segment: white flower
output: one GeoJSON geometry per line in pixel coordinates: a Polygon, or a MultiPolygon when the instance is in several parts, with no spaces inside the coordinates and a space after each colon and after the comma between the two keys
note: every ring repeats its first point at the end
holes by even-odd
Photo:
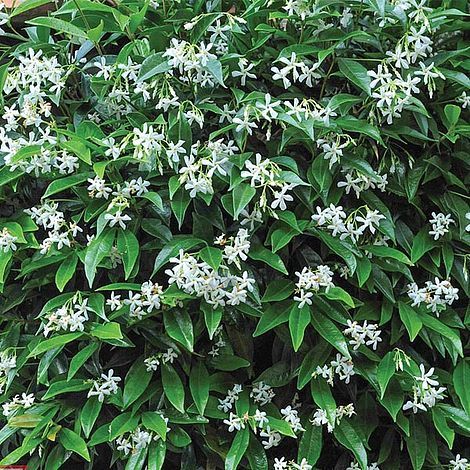
{"type": "Polygon", "coordinates": [[[235,130],[237,131],[235,132],[240,132],[243,130],[247,131],[249,135],[252,135],[253,131],[251,130],[258,127],[256,123],[252,122],[247,114],[245,113],[243,117],[243,119],[238,117],[233,118],[232,122],[237,125],[235,130]]]}
{"type": "Polygon", "coordinates": [[[131,217],[125,214],[123,215],[121,211],[119,209],[115,214],[107,213],[104,216],[104,220],[109,222],[110,227],[112,227],[117,224],[124,230],[126,229],[126,225],[125,222],[131,221],[131,217]]]}
{"type": "Polygon", "coordinates": [[[420,381],[422,384],[423,389],[427,389],[433,386],[438,386],[439,382],[431,378],[434,372],[434,368],[429,369],[428,373],[427,371],[426,373],[425,368],[423,364],[420,364],[420,368],[421,376],[416,378],[416,380],[420,381]]]}
{"type": "Polygon", "coordinates": [[[451,470],[468,470],[470,466],[468,459],[461,457],[458,453],[455,458],[455,459],[449,461],[449,463],[452,467],[451,470]]]}
{"type": "Polygon", "coordinates": [[[432,217],[429,221],[432,225],[432,229],[429,234],[434,236],[434,240],[437,240],[444,235],[449,232],[449,227],[451,223],[455,223],[450,214],[444,215],[446,214],[432,212],[432,217]]]}
{"type": "Polygon", "coordinates": [[[5,227],[0,233],[0,248],[3,252],[7,253],[9,251],[16,251],[17,247],[15,243],[18,239],[17,237],[11,234],[9,230],[5,227]]]}
{"type": "Polygon", "coordinates": [[[93,179],[89,178],[88,181],[90,183],[87,189],[90,193],[90,197],[108,199],[109,195],[112,191],[111,188],[105,186],[105,180],[97,176],[93,179]]]}
{"type": "Polygon", "coordinates": [[[254,64],[250,63],[249,65],[247,58],[240,58],[238,61],[238,66],[239,70],[235,70],[232,72],[232,76],[235,77],[240,77],[241,79],[241,85],[244,86],[246,85],[246,80],[247,78],[251,78],[255,79],[257,78],[255,74],[249,72],[254,68],[254,64]]]}
{"type": "Polygon", "coordinates": [[[106,299],[106,305],[110,306],[111,311],[119,310],[122,307],[123,303],[121,300],[121,296],[119,295],[115,295],[114,290],[113,292],[112,290],[110,299],[106,299]]]}
{"type": "Polygon", "coordinates": [[[238,431],[245,428],[245,424],[243,420],[236,415],[230,411],[229,418],[224,420],[222,422],[228,426],[228,430],[229,432],[238,431]]]}
{"type": "Polygon", "coordinates": [[[273,390],[270,386],[263,382],[259,382],[254,385],[252,391],[250,392],[250,396],[254,402],[260,404],[261,407],[271,402],[275,396],[275,394],[273,390]]]}
{"type": "Polygon", "coordinates": [[[118,383],[122,380],[119,376],[114,376],[114,372],[113,369],[110,369],[107,374],[102,373],[100,379],[94,380],[92,387],[88,393],[88,397],[97,396],[99,401],[103,402],[105,397],[109,395],[117,393],[118,389],[118,383]]]}

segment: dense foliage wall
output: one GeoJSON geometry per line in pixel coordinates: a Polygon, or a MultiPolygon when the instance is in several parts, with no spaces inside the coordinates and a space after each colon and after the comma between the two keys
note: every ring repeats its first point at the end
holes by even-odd
{"type": "Polygon", "coordinates": [[[235,1],[71,0],[52,6],[45,0],[26,0],[13,10],[0,6],[0,403],[0,464],[27,463],[29,468],[224,469],[469,469],[470,391],[468,280],[470,230],[469,171],[470,46],[465,37],[469,8],[464,0],[270,0],[235,1]]]}

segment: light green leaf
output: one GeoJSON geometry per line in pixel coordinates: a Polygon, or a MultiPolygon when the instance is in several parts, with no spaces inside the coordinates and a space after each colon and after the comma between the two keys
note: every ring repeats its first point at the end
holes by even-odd
{"type": "Polygon", "coordinates": [[[192,397],[200,415],[204,415],[204,411],[206,407],[209,397],[209,393],[210,379],[207,370],[202,361],[198,361],[195,365],[191,370],[189,378],[189,384],[192,397]]]}
{"type": "Polygon", "coordinates": [[[72,451],[83,457],[86,461],[90,462],[90,457],[85,441],[77,434],[73,431],[67,428],[62,428],[59,434],[59,442],[63,445],[65,449],[72,451]]]}

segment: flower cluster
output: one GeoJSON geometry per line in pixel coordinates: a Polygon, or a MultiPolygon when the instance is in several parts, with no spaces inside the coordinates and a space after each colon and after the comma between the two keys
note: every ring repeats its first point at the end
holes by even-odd
{"type": "Polygon", "coordinates": [[[227,267],[221,265],[217,271],[215,270],[205,262],[200,262],[193,256],[180,250],[179,257],[174,257],[170,259],[171,263],[175,264],[174,268],[164,271],[169,277],[169,284],[175,283],[180,289],[189,294],[199,297],[203,297],[205,301],[214,307],[228,305],[237,305],[246,301],[248,293],[253,290],[254,280],[250,278],[248,272],[244,271],[242,276],[232,275],[227,267]],[[218,273],[220,271],[225,274],[218,273]]]}
{"type": "Polygon", "coordinates": [[[109,369],[108,374],[102,373],[100,379],[94,380],[92,382],[92,387],[88,393],[88,397],[94,396],[98,396],[98,401],[103,402],[106,396],[117,393],[119,389],[118,384],[122,379],[119,377],[114,375],[114,369],[109,369]]]}
{"type": "Polygon", "coordinates": [[[330,203],[330,206],[324,209],[316,206],[316,214],[313,214],[311,218],[316,223],[318,227],[325,227],[330,231],[333,236],[339,236],[340,240],[348,239],[354,244],[362,237],[366,235],[368,230],[373,236],[380,225],[380,221],[386,217],[378,212],[378,210],[371,210],[366,206],[353,211],[347,218],[342,206],[336,206],[330,203]]]}
{"type": "Polygon", "coordinates": [[[429,369],[427,373],[424,366],[424,365],[420,363],[420,368],[421,376],[414,377],[415,383],[412,388],[413,395],[413,399],[406,402],[403,406],[404,411],[412,409],[413,413],[417,413],[418,410],[425,411],[429,408],[431,408],[435,405],[437,401],[444,399],[443,393],[446,391],[446,387],[441,387],[438,381],[432,378],[434,372],[434,368],[429,369]]]}
{"type": "Polygon", "coordinates": [[[282,172],[279,165],[269,159],[264,159],[258,152],[255,157],[255,164],[250,160],[245,161],[244,169],[241,173],[241,177],[249,179],[251,187],[257,188],[261,188],[262,192],[255,206],[265,211],[268,206],[268,195],[274,197],[269,207],[272,209],[286,210],[287,206],[286,203],[292,201],[293,197],[289,193],[297,184],[284,181],[282,177],[282,172]]]}
{"type": "Polygon", "coordinates": [[[350,384],[351,377],[355,375],[354,366],[352,360],[338,353],[335,359],[331,361],[329,365],[324,365],[323,367],[317,366],[315,371],[312,373],[312,377],[315,378],[319,376],[325,379],[329,385],[334,386],[334,374],[338,374],[340,380],[343,380],[346,384],[350,384]]]}
{"type": "Polygon", "coordinates": [[[6,253],[10,251],[16,251],[17,247],[18,246],[14,243],[19,239],[17,237],[11,234],[8,228],[4,227],[0,233],[0,250],[6,253]]]}
{"type": "Polygon", "coordinates": [[[434,282],[426,280],[425,287],[419,288],[417,284],[414,282],[408,285],[408,295],[412,301],[412,306],[418,306],[422,303],[425,303],[428,309],[429,309],[439,317],[439,314],[441,310],[445,309],[446,305],[452,305],[453,302],[459,298],[458,295],[459,289],[452,286],[449,280],[444,280],[440,281],[436,276],[434,282]]]}
{"type": "Polygon", "coordinates": [[[355,192],[357,198],[359,199],[361,193],[366,190],[378,188],[381,192],[385,192],[388,181],[388,174],[379,175],[377,172],[372,179],[372,177],[361,173],[357,171],[352,171],[350,170],[345,173],[345,181],[341,181],[337,183],[337,187],[344,187],[347,196],[351,191],[351,190],[355,192]]]}
{"type": "Polygon", "coordinates": [[[140,293],[129,292],[128,298],[123,301],[124,305],[129,305],[129,317],[141,320],[145,315],[150,313],[155,310],[159,310],[161,306],[161,296],[163,292],[163,288],[158,283],[154,283],[151,281],[147,281],[142,284],[140,293]]]}
{"type": "MultiPolygon", "coordinates": [[[[228,426],[228,432],[238,431],[245,428],[247,423],[251,421],[255,425],[255,434],[257,426],[260,430],[260,437],[266,439],[261,441],[261,443],[266,450],[279,445],[282,439],[279,432],[271,428],[266,412],[263,412],[257,409],[252,417],[248,413],[241,417],[232,412],[229,413],[229,417],[222,422],[228,426]]],[[[290,405],[280,410],[282,418],[290,427],[294,433],[305,431],[298,416],[298,412],[290,405]]]]}
{"type": "Polygon", "coordinates": [[[173,364],[174,360],[178,358],[178,354],[174,350],[173,348],[168,348],[166,352],[157,354],[147,357],[144,361],[146,368],[148,372],[156,371],[161,363],[165,364],[169,363],[173,364]]]}
{"type": "Polygon", "coordinates": [[[189,154],[184,156],[184,165],[179,170],[179,181],[189,193],[190,197],[193,198],[199,193],[204,194],[214,194],[213,179],[214,175],[226,176],[231,166],[229,159],[237,152],[238,148],[231,139],[226,144],[222,138],[216,141],[209,141],[204,145],[199,141],[192,145],[189,154]]]}
{"type": "Polygon", "coordinates": [[[302,459],[298,464],[294,461],[287,461],[284,457],[279,458],[274,458],[274,465],[273,469],[276,470],[312,470],[313,466],[309,464],[306,458],[302,458],[302,459]]]}
{"type": "Polygon", "coordinates": [[[64,247],[71,247],[74,240],[83,230],[76,222],[67,222],[63,211],[58,210],[58,203],[50,201],[44,201],[42,205],[37,207],[33,207],[24,211],[39,225],[43,227],[43,229],[48,231],[48,236],[44,238],[39,247],[41,254],[46,254],[51,250],[54,245],[57,250],[60,250],[64,247]]]}
{"type": "Polygon", "coordinates": [[[298,278],[296,285],[299,295],[294,297],[295,301],[299,302],[298,307],[302,308],[305,304],[312,305],[312,296],[319,291],[321,287],[324,287],[326,292],[330,288],[335,286],[332,280],[333,273],[329,267],[325,265],[320,265],[314,270],[309,267],[304,267],[301,272],[297,272],[295,273],[298,278]]]}
{"type": "Polygon", "coordinates": [[[218,409],[226,413],[232,410],[233,406],[238,399],[239,395],[242,391],[242,386],[238,384],[235,384],[232,390],[228,390],[226,397],[222,400],[218,400],[219,402],[218,409]]]}
{"type": "Polygon", "coordinates": [[[353,337],[349,342],[349,344],[353,345],[353,349],[356,350],[362,345],[372,346],[373,351],[377,350],[378,343],[382,341],[382,338],[380,336],[381,332],[378,328],[378,324],[368,324],[367,321],[363,321],[363,325],[358,324],[356,321],[347,320],[347,328],[343,332],[344,334],[353,337]]]}
{"type": "Polygon", "coordinates": [[[437,240],[449,232],[449,228],[451,223],[455,223],[450,214],[437,213],[433,212],[432,217],[429,221],[430,224],[432,224],[432,230],[428,233],[434,237],[434,240],[437,240]]]}
{"type": "Polygon", "coordinates": [[[3,412],[3,416],[8,417],[12,416],[17,410],[22,409],[27,409],[32,407],[35,401],[35,397],[33,393],[29,394],[23,393],[20,395],[15,395],[11,401],[2,404],[3,412]]]}
{"type": "Polygon", "coordinates": [[[328,413],[328,412],[320,408],[316,410],[311,421],[313,425],[318,426],[327,425],[327,429],[330,434],[333,431],[336,425],[339,425],[341,421],[344,416],[351,417],[355,414],[354,406],[352,403],[345,406],[340,406],[335,409],[331,418],[328,413]]]}
{"type": "MultiPolygon", "coordinates": [[[[321,148],[324,159],[329,161],[329,165],[330,171],[336,163],[340,163],[340,160],[343,155],[343,150],[350,146],[354,144],[354,140],[348,135],[336,134],[330,133],[321,138],[316,139],[316,144],[318,148],[321,148]]],[[[347,192],[348,194],[348,187],[347,192]]]]}
{"type": "Polygon", "coordinates": [[[271,68],[273,80],[281,80],[285,89],[291,88],[292,83],[305,83],[306,86],[313,87],[317,80],[321,78],[321,74],[316,71],[320,66],[320,62],[314,63],[308,60],[299,60],[296,53],[292,51],[290,57],[281,57],[276,61],[282,64],[281,68],[275,66],[271,68]]]}
{"type": "Polygon", "coordinates": [[[261,406],[268,405],[266,404],[271,403],[275,396],[274,390],[267,384],[262,381],[254,384],[252,391],[250,393],[250,397],[253,398],[253,401],[261,406]]]}
{"type": "MultiPolygon", "coordinates": [[[[134,431],[124,434],[120,436],[116,439],[116,449],[121,452],[126,456],[130,454],[132,455],[143,449],[147,448],[149,444],[153,441],[157,441],[161,438],[159,435],[154,433],[151,431],[140,428],[142,427],[137,427],[134,431]]],[[[169,419],[166,417],[162,416],[163,420],[168,424],[169,419]]],[[[171,429],[167,427],[167,433],[171,429]]]]}
{"type": "Polygon", "coordinates": [[[44,326],[44,336],[48,336],[52,332],[63,330],[72,332],[77,331],[84,331],[85,323],[89,318],[89,312],[93,311],[88,305],[88,299],[82,299],[80,294],[78,293],[60,307],[44,315],[44,320],[47,322],[44,326]]]}
{"type": "Polygon", "coordinates": [[[385,59],[379,64],[376,70],[370,70],[366,73],[371,77],[370,86],[373,96],[377,101],[377,107],[383,118],[386,118],[387,123],[391,124],[395,118],[400,118],[404,109],[413,103],[413,94],[420,94],[419,84],[423,83],[427,88],[430,98],[432,98],[436,87],[435,79],[439,78],[445,80],[444,76],[436,67],[434,62],[425,61],[433,54],[433,41],[427,34],[434,32],[427,15],[432,12],[431,8],[423,6],[423,2],[407,2],[406,15],[413,23],[407,31],[396,44],[394,50],[387,51],[385,59]],[[414,66],[418,62],[419,68],[414,66]]]}
{"type": "Polygon", "coordinates": [[[251,244],[249,240],[250,236],[247,230],[243,228],[240,228],[235,237],[226,238],[225,233],[218,237],[217,237],[214,243],[223,247],[223,259],[229,264],[233,263],[240,268],[240,261],[246,261],[248,252],[249,252],[251,244]]]}

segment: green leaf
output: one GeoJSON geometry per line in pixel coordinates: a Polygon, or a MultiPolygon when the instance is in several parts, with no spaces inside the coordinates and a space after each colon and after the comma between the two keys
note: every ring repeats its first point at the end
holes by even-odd
{"type": "Polygon", "coordinates": [[[220,61],[219,61],[215,59],[210,59],[212,60],[209,60],[204,68],[215,78],[216,82],[220,84],[223,88],[225,86],[224,84],[222,72],[222,67],[220,61]]]}
{"type": "Polygon", "coordinates": [[[124,266],[125,276],[125,281],[129,278],[133,270],[138,258],[139,254],[139,243],[136,237],[132,231],[128,230],[121,230],[121,228],[118,232],[117,241],[117,246],[118,250],[122,257],[122,261],[124,266]]]}
{"type": "Polygon", "coordinates": [[[336,425],[335,424],[335,411],[337,406],[330,387],[327,383],[326,380],[320,377],[317,377],[311,381],[311,391],[312,397],[315,402],[319,408],[323,409],[326,413],[329,421],[332,426],[336,425]]]}
{"type": "Polygon", "coordinates": [[[161,368],[162,380],[163,387],[165,395],[170,403],[179,411],[183,414],[185,410],[184,406],[185,394],[183,384],[178,374],[173,367],[166,364],[163,364],[161,368]]]}
{"type": "Polygon", "coordinates": [[[394,421],[396,421],[398,412],[401,410],[404,400],[404,395],[399,383],[398,380],[393,377],[389,380],[388,386],[384,394],[383,398],[379,398],[379,402],[385,407],[390,414],[394,421]]]}
{"type": "Polygon", "coordinates": [[[209,393],[210,379],[207,370],[202,361],[198,361],[192,369],[189,378],[189,384],[192,397],[200,415],[204,415],[204,411],[206,407],[209,397],[209,393]]]}
{"type": "Polygon", "coordinates": [[[72,379],[68,381],[62,381],[54,382],[49,388],[46,393],[42,398],[43,401],[61,394],[66,393],[76,392],[85,390],[90,389],[91,385],[90,383],[86,383],[83,379],[72,379]]]}
{"type": "Polygon", "coordinates": [[[78,352],[72,359],[70,362],[69,368],[67,376],[67,382],[74,377],[74,376],[83,365],[99,347],[99,344],[95,342],[89,344],[78,352]]]}
{"type": "Polygon", "coordinates": [[[454,430],[448,425],[447,420],[444,413],[437,407],[432,407],[431,411],[434,425],[439,434],[444,438],[448,445],[449,449],[452,449],[455,436],[454,430]]]}
{"type": "Polygon", "coordinates": [[[73,188],[86,180],[94,175],[90,172],[86,173],[76,174],[56,180],[51,182],[42,196],[42,199],[46,199],[46,198],[70,188],[73,188]]]}
{"type": "Polygon", "coordinates": [[[123,404],[124,408],[128,408],[133,403],[145,392],[152,378],[152,373],[147,371],[143,358],[139,358],[134,362],[126,376],[124,384],[123,399],[123,404]]]}
{"type": "Polygon", "coordinates": [[[422,322],[419,316],[415,310],[410,306],[400,301],[398,302],[399,314],[402,322],[405,326],[408,332],[411,341],[415,341],[414,340],[420,331],[422,327],[422,322]]]}
{"type": "Polygon", "coordinates": [[[378,381],[381,393],[381,398],[383,398],[389,382],[395,372],[394,352],[390,351],[383,357],[377,368],[377,381],[378,381]]]}
{"type": "Polygon", "coordinates": [[[220,249],[211,247],[206,247],[199,251],[199,257],[216,271],[218,269],[222,261],[222,252],[220,249]]]}
{"type": "Polygon", "coordinates": [[[218,327],[222,318],[223,311],[220,306],[214,309],[212,305],[205,303],[207,302],[201,301],[200,307],[204,314],[204,318],[207,329],[209,335],[209,339],[213,339],[214,334],[218,327]]]}
{"type": "Polygon", "coordinates": [[[156,206],[159,211],[163,211],[164,209],[163,202],[161,197],[158,193],[149,191],[149,192],[142,194],[142,196],[141,197],[150,201],[156,206]]]}
{"type": "Polygon", "coordinates": [[[170,202],[171,208],[173,213],[177,219],[179,228],[181,228],[185,215],[187,209],[191,201],[191,199],[187,191],[182,187],[180,187],[175,194],[170,202]]]}
{"type": "Polygon", "coordinates": [[[16,415],[8,420],[8,426],[15,428],[34,428],[45,419],[42,415],[28,413],[20,415],[16,415]]]}
{"type": "Polygon", "coordinates": [[[55,282],[57,287],[60,292],[62,292],[67,283],[71,280],[75,273],[78,260],[77,254],[73,253],[66,258],[64,260],[60,265],[56,273],[55,278],[55,282]]]}
{"type": "Polygon", "coordinates": [[[104,258],[109,255],[115,238],[115,230],[111,230],[104,232],[98,237],[94,239],[86,249],[84,262],[85,268],[85,273],[90,287],[92,287],[96,272],[97,267],[104,258]]]}
{"type": "Polygon", "coordinates": [[[382,257],[387,257],[395,259],[405,264],[410,265],[412,264],[408,257],[397,249],[392,248],[384,246],[376,245],[367,245],[363,248],[375,256],[382,257]]]}
{"type": "Polygon", "coordinates": [[[295,236],[299,234],[297,230],[290,227],[290,226],[286,226],[277,229],[272,232],[271,237],[271,243],[273,252],[277,252],[288,244],[295,236]]]}
{"type": "Polygon", "coordinates": [[[100,40],[101,37],[103,32],[104,24],[103,20],[100,20],[100,22],[96,27],[89,30],[88,33],[88,39],[96,43],[100,40]]]}
{"type": "Polygon", "coordinates": [[[59,347],[74,341],[83,336],[83,332],[74,332],[61,335],[42,341],[29,353],[28,357],[35,357],[51,349],[59,347]]]}
{"type": "Polygon", "coordinates": [[[470,417],[470,365],[467,360],[464,359],[459,362],[454,370],[453,375],[453,383],[455,391],[461,402],[464,410],[470,417]]]}
{"type": "Polygon", "coordinates": [[[123,337],[120,327],[120,324],[115,322],[110,322],[103,324],[101,324],[92,329],[90,333],[94,337],[105,340],[112,339],[122,339],[123,337]]]}
{"type": "Polygon", "coordinates": [[[27,21],[27,23],[33,25],[38,26],[42,26],[58,31],[62,33],[66,33],[79,38],[87,39],[87,33],[71,23],[65,21],[57,18],[47,17],[38,17],[27,21]]]}
{"type": "Polygon", "coordinates": [[[138,82],[142,82],[147,80],[159,74],[164,73],[171,70],[171,66],[168,64],[168,60],[164,57],[162,52],[160,52],[147,57],[144,61],[141,66],[138,79],[138,82]]]}
{"type": "Polygon", "coordinates": [[[10,12],[10,17],[14,17],[21,14],[26,12],[32,9],[35,9],[50,2],[50,0],[25,0],[21,2],[15,2],[15,6],[11,13],[10,12]]]}
{"type": "Polygon", "coordinates": [[[273,253],[262,245],[258,243],[252,245],[248,254],[249,258],[254,259],[252,260],[262,261],[270,266],[275,269],[285,274],[289,274],[281,258],[277,254],[273,253]]]}
{"type": "Polygon", "coordinates": [[[339,300],[343,302],[347,305],[353,308],[355,307],[354,301],[353,300],[351,296],[345,290],[340,287],[335,286],[328,289],[325,294],[326,297],[331,300],[339,300]]]}
{"type": "Polygon", "coordinates": [[[463,358],[463,349],[461,340],[460,335],[451,328],[446,325],[441,321],[436,318],[426,314],[420,314],[420,318],[424,326],[440,334],[445,338],[451,342],[456,352],[463,358]]]}
{"type": "Polygon", "coordinates": [[[370,96],[371,94],[370,83],[371,79],[367,74],[367,69],[358,62],[351,59],[342,58],[338,60],[339,68],[342,74],[349,80],[359,88],[364,91],[370,96]]]}
{"type": "Polygon", "coordinates": [[[446,125],[448,130],[452,128],[454,128],[458,121],[461,113],[461,108],[458,106],[451,104],[447,104],[444,108],[444,113],[447,120],[447,121],[446,125]]]}
{"type": "Polygon", "coordinates": [[[83,457],[86,461],[90,462],[90,458],[88,450],[85,441],[77,434],[73,431],[67,428],[62,428],[59,434],[59,442],[63,445],[65,449],[72,451],[83,457]]]}
{"type": "Polygon", "coordinates": [[[315,426],[309,422],[306,426],[303,434],[299,443],[298,454],[297,460],[300,462],[304,458],[311,465],[315,465],[319,458],[322,450],[322,427],[318,426],[315,426]]]}
{"type": "Polygon", "coordinates": [[[427,450],[427,439],[426,430],[416,416],[410,416],[410,436],[406,440],[407,449],[409,454],[413,469],[414,470],[419,470],[423,467],[427,450]]]}
{"type": "Polygon", "coordinates": [[[81,410],[80,415],[80,419],[81,427],[86,438],[88,438],[99,415],[102,407],[103,403],[98,400],[98,397],[94,396],[89,398],[81,410]]]}
{"type": "Polygon", "coordinates": [[[312,380],[312,375],[318,366],[323,366],[326,362],[331,351],[331,346],[326,341],[320,340],[305,356],[299,370],[297,384],[297,389],[301,390],[306,384],[312,380]]]}
{"type": "Polygon", "coordinates": [[[342,333],[331,320],[319,312],[317,311],[312,313],[311,318],[311,322],[317,332],[327,341],[334,347],[344,356],[350,359],[351,358],[350,354],[348,350],[347,343],[342,333]]]}
{"type": "Polygon", "coordinates": [[[436,244],[429,234],[429,228],[425,227],[414,237],[413,242],[411,254],[411,261],[413,264],[420,260],[422,256],[436,246],[436,244]]]}
{"type": "Polygon", "coordinates": [[[212,366],[218,370],[227,371],[232,371],[237,370],[241,368],[245,368],[250,366],[250,362],[240,357],[226,354],[220,354],[220,355],[211,360],[212,366]]]}
{"type": "Polygon", "coordinates": [[[190,317],[186,310],[180,309],[172,309],[170,310],[164,310],[163,317],[166,333],[172,338],[180,343],[191,352],[193,352],[194,338],[193,325],[190,317]]]}
{"type": "Polygon", "coordinates": [[[150,445],[149,448],[148,465],[148,469],[157,470],[161,470],[165,462],[166,449],[166,445],[164,441],[158,440],[157,442],[153,441],[150,445]]]}
{"type": "MultiPolygon", "coordinates": [[[[283,302],[282,304],[276,303],[266,308],[258,323],[253,335],[255,337],[259,336],[281,324],[288,321],[291,309],[293,305],[292,302],[283,302]]],[[[297,306],[297,303],[294,304],[297,306]]]]}
{"type": "Polygon", "coordinates": [[[270,282],[267,287],[265,292],[261,300],[263,302],[268,302],[281,301],[286,299],[291,296],[295,289],[295,285],[292,281],[285,279],[278,279],[270,282]]]}
{"type": "Polygon", "coordinates": [[[300,308],[299,308],[297,303],[294,303],[289,315],[289,328],[293,345],[294,351],[298,351],[303,340],[306,327],[310,323],[311,317],[311,313],[310,308],[307,304],[300,308]]]}
{"type": "Polygon", "coordinates": [[[336,438],[343,446],[352,451],[362,470],[366,470],[367,466],[367,454],[362,439],[359,435],[356,430],[348,419],[343,418],[340,424],[335,427],[334,431],[334,435],[336,438]]]}
{"type": "Polygon", "coordinates": [[[235,219],[233,220],[238,220],[238,217],[242,210],[246,207],[256,194],[256,189],[245,183],[241,183],[235,186],[231,192],[222,196],[221,200],[224,207],[227,211],[235,219]]]}
{"type": "Polygon", "coordinates": [[[150,430],[157,433],[163,440],[166,440],[167,428],[167,424],[164,419],[161,413],[157,412],[144,412],[142,415],[142,422],[145,427],[150,430]]]}
{"type": "Polygon", "coordinates": [[[225,470],[236,470],[248,447],[250,436],[249,429],[245,428],[237,432],[225,459],[225,470]]]}

